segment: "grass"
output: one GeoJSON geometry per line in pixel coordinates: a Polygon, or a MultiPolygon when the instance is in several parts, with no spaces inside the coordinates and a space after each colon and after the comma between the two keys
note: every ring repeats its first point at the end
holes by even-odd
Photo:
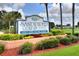
{"type": "Polygon", "coordinates": [[[54,51],[50,51],[48,52],[49,51],[45,52],[38,54],[33,55],[36,56],[79,56],[79,45],[75,45],[76,46],[66,47],[68,48],[59,49],[54,51]]]}
{"type": "MultiPolygon", "coordinates": [[[[65,28],[62,30],[66,33],[72,33],[72,29],[70,28],[65,28]]],[[[75,33],[79,33],[79,28],[75,28],[74,31],[75,33]]]]}
{"type": "MultiPolygon", "coordinates": [[[[66,33],[72,33],[72,28],[63,28],[62,30],[66,33]]],[[[75,28],[74,31],[75,33],[79,33],[79,28],[75,28]]],[[[55,28],[54,27],[54,29],[55,29],[55,28]]]]}

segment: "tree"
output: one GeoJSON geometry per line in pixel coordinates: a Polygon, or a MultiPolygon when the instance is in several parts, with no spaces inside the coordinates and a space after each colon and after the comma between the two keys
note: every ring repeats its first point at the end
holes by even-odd
{"type": "MultiPolygon", "coordinates": [[[[16,19],[21,18],[21,14],[17,11],[13,11],[11,12],[1,13],[1,14],[0,18],[4,21],[6,22],[4,23],[8,23],[8,28],[10,33],[10,25],[14,23],[16,20],[16,19]]],[[[2,11],[1,10],[1,12],[2,12],[2,11]]]]}
{"type": "Polygon", "coordinates": [[[77,24],[78,28],[79,26],[79,21],[77,24]]]}
{"type": "Polygon", "coordinates": [[[67,24],[66,26],[71,26],[71,24],[67,24]]]}
{"type": "Polygon", "coordinates": [[[16,19],[20,19],[22,16],[18,11],[14,11],[12,12],[13,13],[13,18],[15,19],[12,21],[14,23],[13,25],[14,25],[15,33],[16,33],[16,19]],[[15,21],[14,21],[15,20],[15,21]]]}
{"type": "Polygon", "coordinates": [[[49,22],[50,29],[54,28],[55,26],[54,22],[49,22]]]}
{"type": "Polygon", "coordinates": [[[5,23],[4,19],[3,21],[4,17],[4,16],[7,12],[5,10],[1,10],[0,13],[0,29],[6,28],[8,26],[6,24],[8,23],[5,23]]]}
{"type": "Polygon", "coordinates": [[[45,3],[46,14],[48,23],[49,23],[49,32],[51,28],[50,25],[49,19],[48,10],[48,3],[45,3]]]}

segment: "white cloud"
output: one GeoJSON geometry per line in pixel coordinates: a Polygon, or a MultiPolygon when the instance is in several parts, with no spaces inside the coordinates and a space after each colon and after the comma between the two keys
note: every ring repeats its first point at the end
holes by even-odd
{"type": "Polygon", "coordinates": [[[20,12],[22,16],[22,19],[25,19],[25,17],[24,13],[22,9],[19,9],[18,12],[20,12]]]}
{"type": "MultiPolygon", "coordinates": [[[[64,3],[66,4],[61,4],[63,5],[62,10],[63,8],[63,24],[71,24],[72,26],[72,4],[70,3],[64,3]]],[[[51,19],[54,19],[55,24],[60,24],[60,11],[59,4],[51,4],[51,7],[49,9],[49,17],[52,17],[50,18],[52,22],[53,20],[51,19]]],[[[75,4],[75,24],[76,26],[77,22],[79,22],[78,18],[79,20],[79,4],[75,4]]],[[[46,17],[45,14],[46,13],[41,13],[40,12],[41,16],[46,17]]]]}
{"type": "Polygon", "coordinates": [[[23,7],[25,6],[25,3],[0,3],[0,10],[6,10],[8,12],[13,11],[17,11],[21,13],[23,19],[25,19],[24,16],[25,16],[23,11],[22,8],[23,7]]]}
{"type": "Polygon", "coordinates": [[[44,12],[40,13],[39,12],[39,16],[46,17],[46,13],[44,12]]]}
{"type": "MultiPolygon", "coordinates": [[[[25,4],[26,3],[14,3],[10,4],[4,3],[0,3],[0,10],[4,9],[5,10],[9,12],[10,11],[18,11],[22,14],[22,18],[24,18],[25,15],[22,9],[23,6],[24,8],[25,4]]],[[[55,3],[51,4],[51,7],[49,9],[49,16],[51,19],[51,21],[53,21],[52,18],[53,20],[54,18],[54,22],[59,24],[60,22],[60,11],[59,4],[56,4],[55,3]]],[[[70,22],[71,24],[72,16],[72,4],[70,3],[66,3],[62,4],[63,6],[63,15],[64,23],[69,23],[70,22]]],[[[79,10],[79,4],[77,3],[76,2],[75,9],[75,16],[76,24],[78,22],[79,10]]],[[[39,16],[45,17],[46,20],[46,13],[44,12],[42,12],[38,14],[41,15],[39,16]]]]}
{"type": "Polygon", "coordinates": [[[12,7],[18,9],[19,9],[25,6],[25,3],[14,3],[12,7]]]}
{"type": "Polygon", "coordinates": [[[51,8],[49,8],[49,13],[59,13],[60,8],[59,10],[59,4],[55,4],[55,3],[51,5],[51,8]]]}
{"type": "Polygon", "coordinates": [[[0,12],[2,10],[1,6],[0,8],[0,12]]]}
{"type": "Polygon", "coordinates": [[[7,6],[4,6],[3,10],[4,10],[8,12],[12,11],[12,8],[7,6]]]}

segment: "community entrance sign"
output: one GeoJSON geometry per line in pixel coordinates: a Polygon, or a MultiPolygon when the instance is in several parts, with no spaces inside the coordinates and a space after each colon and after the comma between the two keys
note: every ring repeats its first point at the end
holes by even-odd
{"type": "MultiPolygon", "coordinates": [[[[17,30],[18,34],[26,34],[24,35],[33,34],[42,34],[50,32],[49,31],[49,27],[48,22],[40,21],[32,21],[22,20],[18,20],[17,23],[17,30]]],[[[32,17],[32,19],[33,19],[33,18],[32,17]]]]}

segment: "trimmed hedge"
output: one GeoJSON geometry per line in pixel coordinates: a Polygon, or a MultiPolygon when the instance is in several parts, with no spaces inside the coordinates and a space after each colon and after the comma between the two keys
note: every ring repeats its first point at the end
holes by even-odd
{"type": "Polygon", "coordinates": [[[72,43],[77,43],[79,39],[79,37],[71,35],[69,36],[68,36],[71,40],[72,43]]]}
{"type": "Polygon", "coordinates": [[[5,48],[4,45],[0,44],[0,54],[3,53],[5,48]]]}
{"type": "Polygon", "coordinates": [[[75,36],[79,36],[79,33],[74,33],[75,36]]]}
{"type": "Polygon", "coordinates": [[[58,47],[59,41],[58,39],[45,39],[47,40],[43,40],[36,44],[36,48],[34,49],[41,50],[51,48],[53,48],[58,47]]]}
{"type": "Polygon", "coordinates": [[[71,44],[71,39],[67,37],[60,39],[60,43],[64,45],[68,45],[71,44]]]}
{"type": "Polygon", "coordinates": [[[66,33],[67,35],[71,35],[73,33],[66,33]]]}
{"type": "Polygon", "coordinates": [[[52,29],[50,32],[54,35],[60,35],[65,34],[63,30],[57,29],[52,29]]]}
{"type": "Polygon", "coordinates": [[[25,35],[15,34],[1,34],[0,36],[0,40],[18,40],[23,38],[24,36],[25,35]]]}
{"type": "Polygon", "coordinates": [[[28,42],[26,43],[25,43],[22,45],[20,51],[19,49],[19,54],[24,54],[31,53],[32,52],[32,48],[33,44],[28,42]]]}

